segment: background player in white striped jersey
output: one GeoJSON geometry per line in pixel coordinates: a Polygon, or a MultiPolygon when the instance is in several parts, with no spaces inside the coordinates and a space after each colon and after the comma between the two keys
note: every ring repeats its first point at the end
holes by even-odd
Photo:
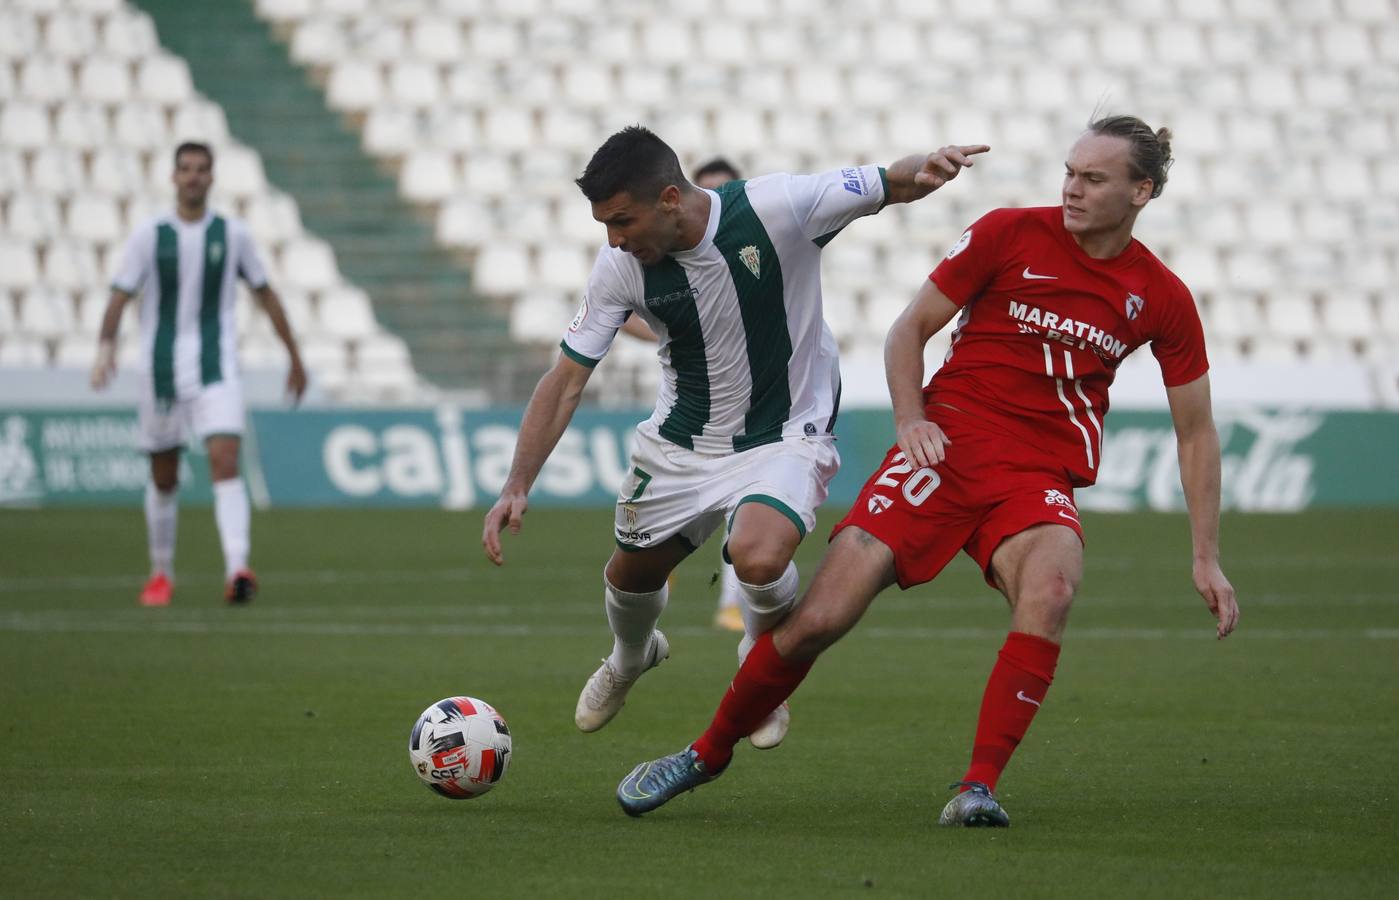
{"type": "Polygon", "coordinates": [[[241,221],[213,213],[206,203],[213,180],[213,154],[207,144],[183,143],[175,151],[176,209],[138,225],[128,240],[101,328],[98,357],[91,376],[94,389],[104,389],[115,370],[115,344],[122,311],[139,290],[144,384],[138,411],[144,449],[150,454],[152,478],[146,489],[145,508],[152,572],[138,599],[146,606],[168,605],[173,586],[179,456],[189,430],[205,445],[209,461],[217,524],[225,560],[225,600],[240,603],[253,599],[258,583],[248,563],[250,548],[250,509],[238,462],[245,415],[237,361],[236,282],[242,277],[259,301],[291,358],[287,390],[298,401],[307,385],[297,346],[278,297],[269,284],[250,233],[241,221]]]}
{"type": "MultiPolygon", "coordinates": [[[[595,152],[578,183],[607,232],[609,246],[599,252],[581,308],[562,341],[562,355],[537,386],[523,417],[510,474],[499,499],[485,517],[482,543],[490,560],[502,564],[500,531],[519,532],[530,487],[571,418],[587,379],[628,317],[638,315],[659,335],[663,379],[655,413],[638,428],[631,469],[616,506],[616,550],[605,568],[605,610],[615,639],[612,653],[589,679],[576,706],[575,722],[584,731],[598,730],[617,713],[636,678],[668,656],[669,642],[655,626],[667,601],[667,575],[726,519],[731,524],[726,549],[745,592],[745,648],[784,617],[797,596],[798,578],[791,556],[815,520],[839,461],[832,435],[840,392],[836,342],[822,319],[819,252],[845,225],[888,204],[920,199],[950,179],[986,146],[952,147],[899,160],[888,167],[851,167],[803,177],[780,173],[704,191],[686,181],[674,151],[650,131],[635,125],[613,135],[595,152]]],[[[785,706],[749,736],[757,747],[777,746],[787,730],[785,706]]]]}

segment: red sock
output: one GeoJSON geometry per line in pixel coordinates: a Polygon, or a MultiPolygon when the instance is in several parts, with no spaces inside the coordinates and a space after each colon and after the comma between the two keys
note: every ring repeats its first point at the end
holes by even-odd
{"type": "Polygon", "coordinates": [[[984,692],[974,744],[971,764],[962,780],[983,782],[992,790],[1047,694],[1060,652],[1060,646],[1046,639],[1024,633],[1011,632],[1003,645],[984,692]]]}
{"type": "Polygon", "coordinates": [[[806,675],[814,661],[787,661],[777,652],[770,633],[764,633],[756,642],[729,687],[708,729],[692,746],[710,772],[717,772],[727,765],[737,742],[750,734],[785,700],[792,694],[806,675]]]}

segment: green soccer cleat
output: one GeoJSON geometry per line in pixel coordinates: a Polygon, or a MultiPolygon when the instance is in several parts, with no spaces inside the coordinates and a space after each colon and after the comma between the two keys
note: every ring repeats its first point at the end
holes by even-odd
{"type": "Polygon", "coordinates": [[[617,800],[626,814],[636,817],[659,807],[680,794],[712,781],[722,772],[710,774],[703,762],[691,747],[677,753],[637,765],[617,787],[617,800]]]}
{"type": "Polygon", "coordinates": [[[979,782],[956,782],[949,786],[953,788],[967,787],[969,789],[958,794],[946,804],[939,819],[939,824],[947,826],[982,827],[1008,827],[1010,823],[1007,814],[996,800],[986,784],[979,782]]]}

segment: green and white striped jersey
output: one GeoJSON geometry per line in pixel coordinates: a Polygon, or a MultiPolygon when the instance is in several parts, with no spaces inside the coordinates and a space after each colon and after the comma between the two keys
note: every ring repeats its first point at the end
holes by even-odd
{"type": "Polygon", "coordinates": [[[853,219],[879,211],[888,193],[884,169],[866,165],[801,176],[777,174],[726,183],[711,194],[710,218],[703,239],[692,249],[672,253],[654,266],[644,266],[630,253],[606,246],[598,253],[579,312],[563,338],[562,349],[571,359],[591,368],[605,356],[622,324],[630,314],[638,314],[659,335],[663,377],[655,412],[640,428],[680,446],[704,453],[733,453],[788,438],[830,433],[839,403],[838,345],[823,319],[819,251],[853,219]]]}
{"type": "Polygon", "coordinates": [[[172,211],[155,217],[139,225],[128,239],[120,267],[111,286],[134,297],[140,290],[139,318],[145,368],[157,400],[170,401],[192,397],[205,385],[237,377],[236,280],[239,276],[254,289],[266,286],[267,278],[250,232],[241,221],[209,212],[198,222],[185,222],[172,211]]]}

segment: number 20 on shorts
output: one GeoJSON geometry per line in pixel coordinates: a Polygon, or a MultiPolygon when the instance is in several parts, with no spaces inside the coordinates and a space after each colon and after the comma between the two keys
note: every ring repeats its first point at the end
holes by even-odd
{"type": "Polygon", "coordinates": [[[885,469],[875,481],[875,485],[901,489],[904,498],[914,507],[921,506],[940,484],[940,478],[936,471],[929,467],[924,467],[914,470],[912,463],[908,461],[905,453],[901,451],[894,456],[891,465],[885,469]],[[902,486],[897,476],[908,476],[902,479],[902,486]]]}

